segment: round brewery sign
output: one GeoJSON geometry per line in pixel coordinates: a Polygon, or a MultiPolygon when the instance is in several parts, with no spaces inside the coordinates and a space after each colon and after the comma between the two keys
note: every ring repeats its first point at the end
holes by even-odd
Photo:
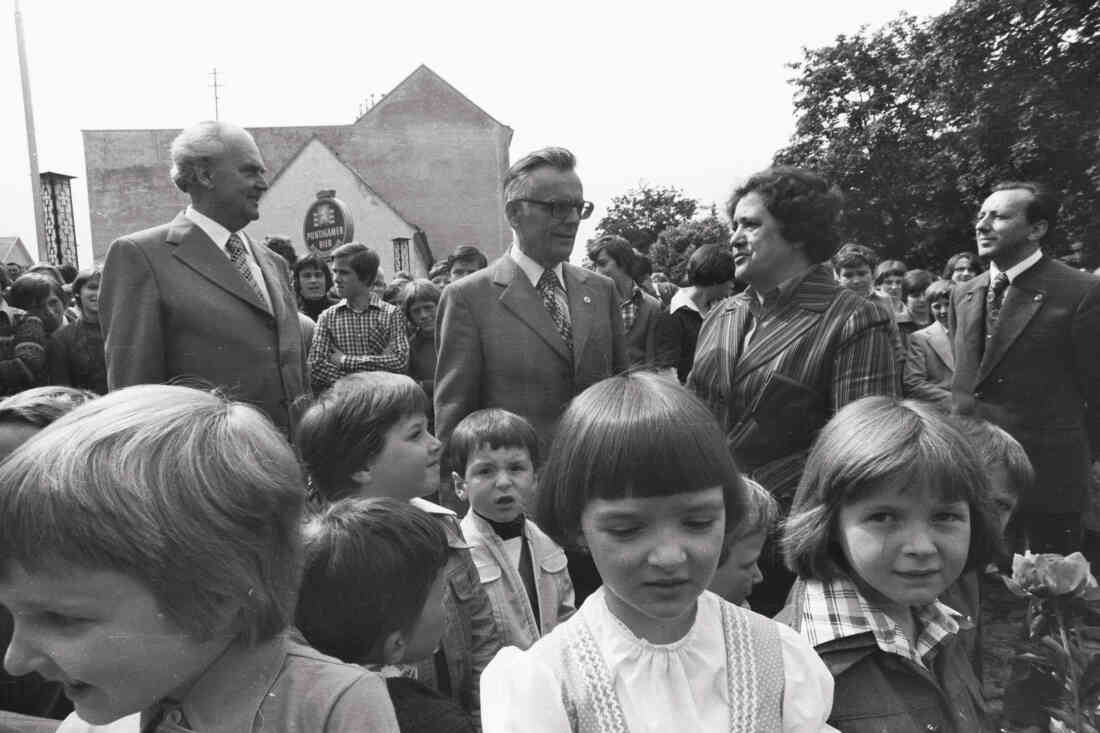
{"type": "Polygon", "coordinates": [[[306,213],[304,224],[304,242],[310,251],[325,254],[345,243],[352,241],[354,233],[354,224],[349,210],[343,202],[335,198],[335,190],[322,190],[317,193],[317,200],[311,204],[306,213]]]}

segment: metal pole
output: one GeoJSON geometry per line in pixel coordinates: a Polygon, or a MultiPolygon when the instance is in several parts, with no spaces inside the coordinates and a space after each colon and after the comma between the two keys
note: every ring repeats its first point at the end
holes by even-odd
{"type": "Polygon", "coordinates": [[[32,102],[22,23],[22,18],[19,6],[19,0],[14,0],[14,13],[25,117],[32,195],[35,218],[38,255],[39,261],[48,261],[48,245],[45,234],[44,212],[42,202],[32,102]]]}

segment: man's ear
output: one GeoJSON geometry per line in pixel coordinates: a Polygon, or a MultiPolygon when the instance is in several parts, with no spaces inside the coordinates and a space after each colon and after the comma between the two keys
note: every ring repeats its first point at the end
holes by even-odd
{"type": "Polygon", "coordinates": [[[401,664],[404,660],[407,649],[407,645],[402,631],[398,630],[390,633],[382,642],[382,652],[381,656],[384,664],[391,665],[401,664]]]}
{"type": "Polygon", "coordinates": [[[208,163],[207,165],[200,165],[195,167],[195,180],[199,185],[205,189],[212,190],[214,186],[208,163]]]}
{"type": "Polygon", "coordinates": [[[519,202],[512,201],[505,204],[505,209],[506,219],[513,228],[517,227],[518,221],[518,212],[519,202]]]}
{"type": "Polygon", "coordinates": [[[466,495],[466,483],[463,477],[453,470],[451,474],[452,483],[454,492],[457,497],[462,500],[467,500],[466,495]]]}
{"type": "Polygon", "coordinates": [[[1042,219],[1031,224],[1031,231],[1028,238],[1035,242],[1039,242],[1047,233],[1049,229],[1049,223],[1046,219],[1042,219]]]}

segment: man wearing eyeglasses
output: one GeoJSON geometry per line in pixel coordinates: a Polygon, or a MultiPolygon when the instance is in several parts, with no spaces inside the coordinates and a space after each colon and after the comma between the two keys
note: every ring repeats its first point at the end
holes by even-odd
{"type": "Polygon", "coordinates": [[[447,286],[437,309],[437,351],[435,406],[437,434],[445,443],[456,424],[469,413],[487,407],[503,408],[526,418],[536,430],[543,455],[550,444],[558,418],[570,399],[588,386],[625,369],[627,363],[623,324],[612,280],[568,263],[581,219],[591,216],[593,205],[585,200],[573,153],[561,148],[544,148],[526,156],[509,168],[504,181],[505,212],[515,236],[510,251],[487,267],[447,286]]]}

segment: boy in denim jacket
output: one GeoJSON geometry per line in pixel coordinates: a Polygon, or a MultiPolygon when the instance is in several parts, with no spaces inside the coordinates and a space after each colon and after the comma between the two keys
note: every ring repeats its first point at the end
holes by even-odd
{"type": "Polygon", "coordinates": [[[531,506],[537,481],[538,439],[532,426],[520,416],[501,409],[483,409],[470,414],[455,427],[448,447],[456,493],[471,504],[461,525],[505,644],[525,649],[574,612],[574,594],[564,551],[523,514],[525,506],[531,506]]]}

